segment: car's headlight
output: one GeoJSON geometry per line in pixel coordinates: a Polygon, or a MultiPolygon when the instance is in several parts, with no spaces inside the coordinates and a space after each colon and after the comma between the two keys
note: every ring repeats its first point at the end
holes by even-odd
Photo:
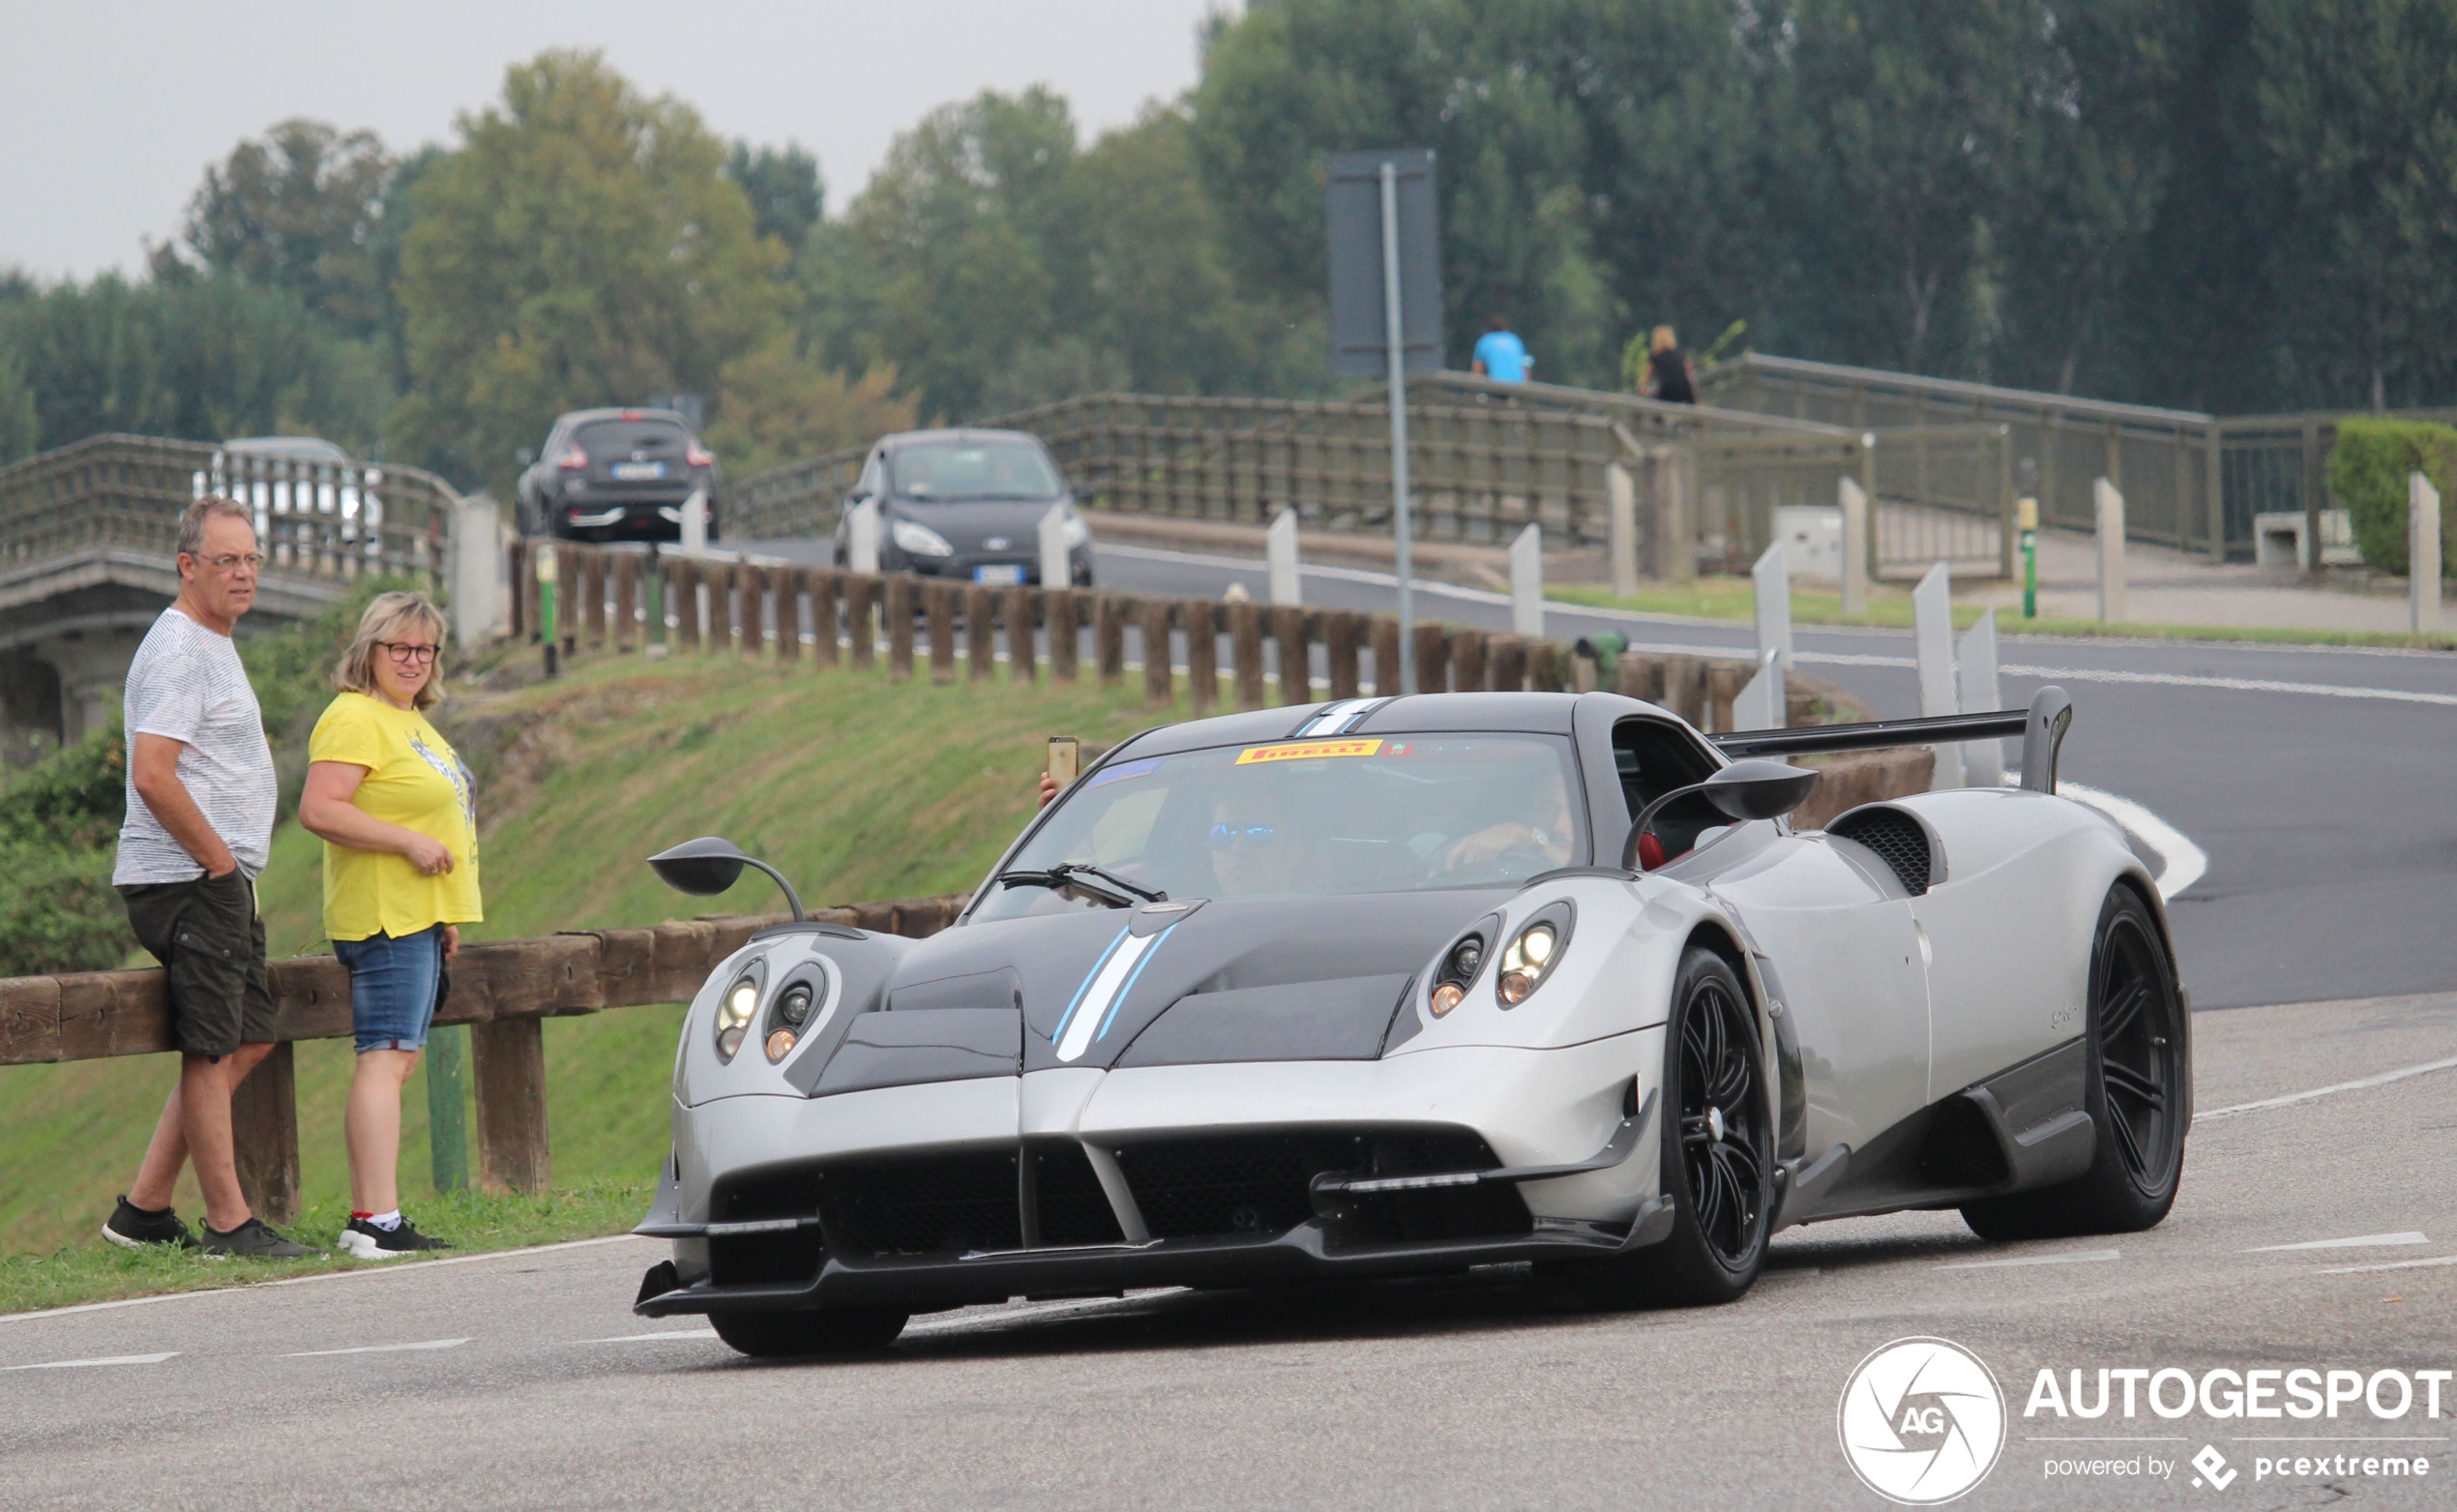
{"type": "Polygon", "coordinates": [[[716,1043],[721,1058],[729,1061],[739,1050],[757,1008],[763,973],[755,964],[741,974],[726,990],[719,1001],[715,1018],[716,1043]]]}
{"type": "Polygon", "coordinates": [[[1542,907],[1513,936],[1501,954],[1495,988],[1496,999],[1505,1010],[1523,1003],[1542,985],[1567,949],[1575,912],[1566,899],[1542,907]]]}
{"type": "Polygon", "coordinates": [[[1079,513],[1070,508],[1062,520],[1062,541],[1067,548],[1072,548],[1085,545],[1089,541],[1088,527],[1079,513]]]}
{"type": "Polygon", "coordinates": [[[897,547],[910,554],[937,557],[952,556],[954,548],[941,535],[917,521],[899,518],[892,522],[891,530],[892,538],[897,547]]]}
{"type": "Polygon", "coordinates": [[[769,1018],[770,1030],[764,1042],[765,1054],[772,1063],[779,1062],[794,1049],[816,1001],[815,985],[807,981],[790,980],[778,996],[769,1018]]]}
{"type": "Polygon", "coordinates": [[[1435,1019],[1442,1018],[1458,1007],[1481,972],[1493,941],[1498,936],[1503,921],[1500,913],[1487,916],[1446,947],[1435,970],[1428,995],[1428,1007],[1435,1019]]]}

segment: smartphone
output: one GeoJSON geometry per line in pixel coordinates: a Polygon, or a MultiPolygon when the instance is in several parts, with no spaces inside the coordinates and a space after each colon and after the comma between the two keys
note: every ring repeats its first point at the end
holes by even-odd
{"type": "Polygon", "coordinates": [[[1080,743],[1077,737],[1053,736],[1048,740],[1048,771],[1062,788],[1073,783],[1080,773],[1080,743]]]}

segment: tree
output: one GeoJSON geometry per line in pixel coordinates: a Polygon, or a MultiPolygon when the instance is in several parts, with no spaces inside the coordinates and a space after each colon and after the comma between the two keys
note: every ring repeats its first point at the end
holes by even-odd
{"type": "Polygon", "coordinates": [[[550,51],[508,71],[502,103],[459,121],[459,146],[427,170],[411,192],[415,218],[402,243],[400,287],[411,391],[387,427],[401,451],[508,492],[523,447],[533,446],[558,412],[670,392],[715,393],[725,365],[775,337],[789,293],[775,276],[785,263],[781,246],[756,236],[751,204],[725,171],[725,150],[689,107],[668,98],[645,99],[594,53],[550,51]]]}
{"type": "Polygon", "coordinates": [[[816,159],[795,143],[781,149],[762,146],[755,150],[748,142],[736,141],[727,159],[726,171],[752,204],[756,234],[777,239],[791,253],[798,253],[824,214],[824,189],[816,159]]]}
{"type": "Polygon", "coordinates": [[[898,392],[895,368],[875,365],[857,380],[820,368],[800,355],[788,339],[781,338],[727,364],[722,374],[720,396],[706,439],[734,477],[746,476],[807,457],[863,445],[885,434],[918,426],[916,402],[910,395],[898,392]]]}
{"type": "Polygon", "coordinates": [[[371,336],[384,327],[389,298],[371,252],[385,210],[394,164],[372,132],[344,133],[325,123],[296,117],[275,125],[264,139],[241,141],[220,166],[210,166],[190,203],[180,238],[207,271],[295,293],[311,310],[350,336],[371,336]]]}

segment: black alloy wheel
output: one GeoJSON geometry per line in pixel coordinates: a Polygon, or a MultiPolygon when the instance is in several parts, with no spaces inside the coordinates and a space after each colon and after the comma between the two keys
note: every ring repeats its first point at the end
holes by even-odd
{"type": "Polygon", "coordinates": [[[1971,1202],[1962,1209],[1968,1225],[1984,1238],[2012,1239],[2138,1231],[2156,1226],[2171,1210],[2178,1189],[2190,1111],[2189,1029],[2179,986],[2154,914],[2133,886],[2118,882],[2102,904],[2089,964],[2084,1107],[2097,1132],[2092,1161],[2085,1174],[2061,1185],[1971,1202]]]}
{"type": "Polygon", "coordinates": [[[1590,1301],[1610,1307],[1711,1305],[1735,1301],[1753,1286],[1763,1264],[1769,1234],[1772,1155],[1771,1123],[1758,1018],[1747,990],[1728,961],[1708,949],[1694,946],[1685,952],[1675,978],[1667,1023],[1661,1120],[1661,1191],[1673,1204],[1673,1228],[1667,1237],[1636,1251],[1584,1264],[1571,1274],[1590,1301]]]}

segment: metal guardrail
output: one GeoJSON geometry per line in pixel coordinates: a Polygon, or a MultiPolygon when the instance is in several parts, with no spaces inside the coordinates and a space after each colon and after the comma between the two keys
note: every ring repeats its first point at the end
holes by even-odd
{"type": "Polygon", "coordinates": [[[440,572],[455,492],[445,482],[419,469],[234,454],[208,443],[105,433],[0,468],[0,570],[107,546],[134,547],[172,558],[180,514],[196,497],[222,493],[253,507],[267,573],[344,582],[366,576],[396,573],[432,576],[440,572]]]}

